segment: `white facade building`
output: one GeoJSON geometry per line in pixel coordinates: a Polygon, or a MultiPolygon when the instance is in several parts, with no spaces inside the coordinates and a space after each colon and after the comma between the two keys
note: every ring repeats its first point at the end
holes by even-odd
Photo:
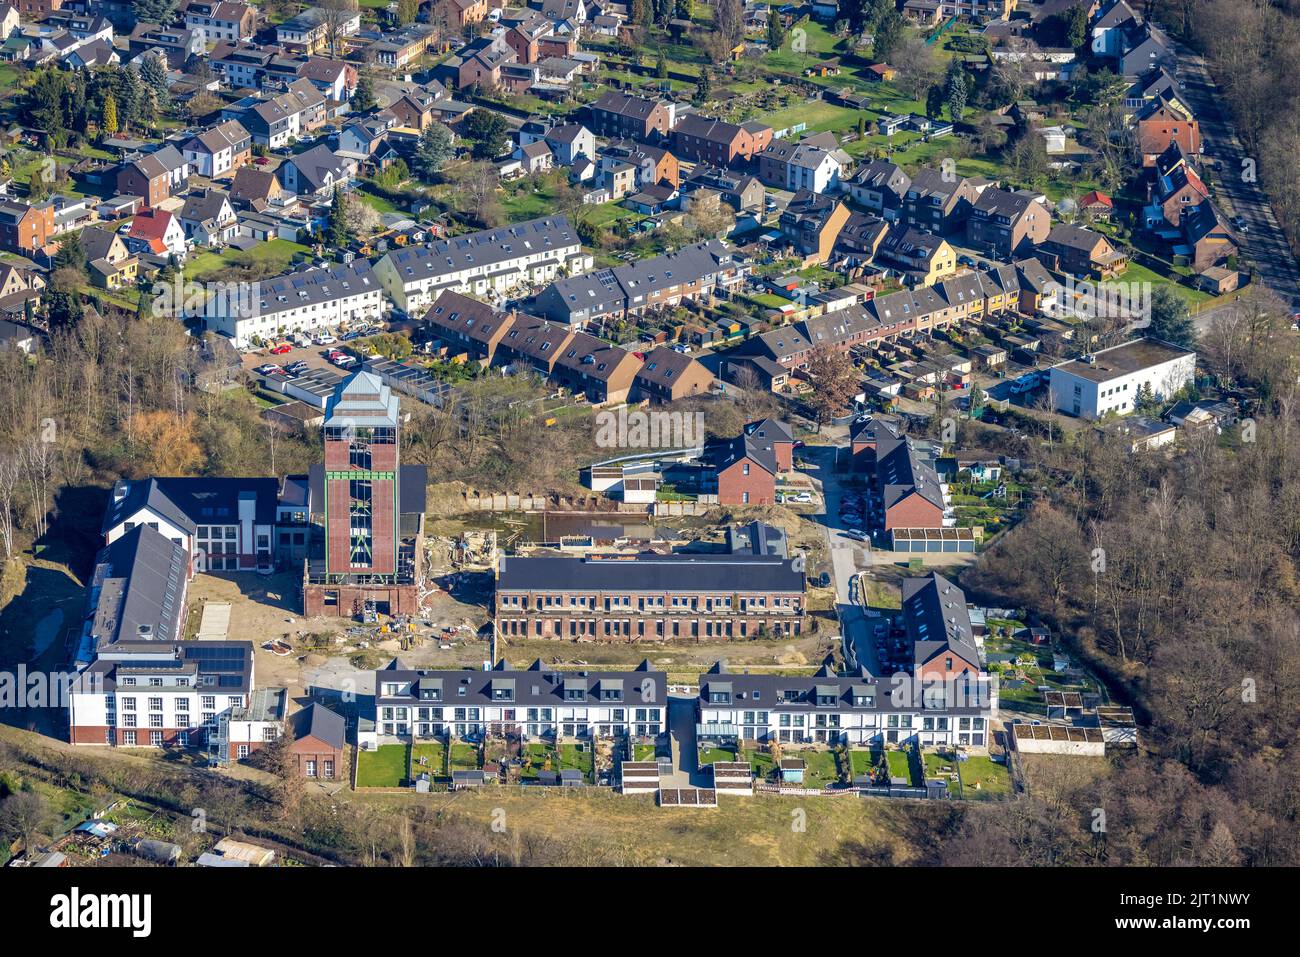
{"type": "Polygon", "coordinates": [[[375,273],[367,260],[358,260],[349,265],[335,265],[290,273],[265,282],[240,284],[239,290],[230,296],[214,295],[205,305],[203,315],[210,329],[231,338],[237,348],[249,348],[255,338],[265,341],[279,340],[291,334],[338,327],[341,323],[380,318],[385,310],[383,292],[375,273]]]}
{"type": "Polygon", "coordinates": [[[539,661],[527,670],[510,670],[503,661],[492,671],[412,671],[396,660],[376,673],[376,734],[381,738],[444,738],[477,740],[487,733],[520,734],[524,739],[629,736],[652,739],[666,730],[667,704],[666,674],[649,670],[648,662],[631,672],[547,672],[539,661]]]}
{"type": "Polygon", "coordinates": [[[428,307],[441,292],[448,290],[468,295],[485,296],[493,293],[503,295],[522,286],[547,284],[564,274],[576,274],[592,268],[593,257],[583,251],[577,233],[564,215],[542,218],[438,241],[429,245],[389,251],[375,266],[375,273],[390,298],[411,316],[428,307]]]}
{"type": "Polygon", "coordinates": [[[1194,379],[1196,356],[1194,351],[1153,339],[1139,339],[1054,366],[1050,370],[1049,387],[1054,410],[1083,418],[1096,419],[1109,414],[1125,415],[1133,412],[1144,393],[1157,400],[1168,399],[1194,379]]]}
{"type": "Polygon", "coordinates": [[[722,673],[716,670],[700,677],[698,737],[708,740],[741,740],[787,744],[874,746],[914,743],[923,746],[987,747],[995,701],[987,682],[972,682],[968,698],[961,703],[945,700],[945,687],[938,686],[900,704],[895,699],[893,685],[864,675],[838,676],[825,669],[811,677],[722,673]]]}

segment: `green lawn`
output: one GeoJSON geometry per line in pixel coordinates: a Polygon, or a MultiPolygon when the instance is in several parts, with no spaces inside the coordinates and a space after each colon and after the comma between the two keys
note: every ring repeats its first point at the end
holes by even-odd
{"type": "Polygon", "coordinates": [[[801,759],[805,762],[804,787],[812,789],[821,789],[834,784],[839,780],[838,767],[835,754],[829,751],[801,751],[789,753],[789,757],[801,759]]]}
{"type": "Polygon", "coordinates": [[[632,760],[637,761],[650,761],[655,759],[656,753],[656,749],[654,745],[648,744],[633,744],[632,749],[632,760]]]}
{"type": "Polygon", "coordinates": [[[358,758],[357,775],[357,787],[401,787],[406,779],[408,745],[382,745],[373,751],[361,751],[358,758]]]}
{"type": "Polygon", "coordinates": [[[371,190],[368,184],[363,183],[357,190],[357,194],[363,202],[380,214],[403,213],[403,209],[388,199],[371,190]]]}
{"type": "Polygon", "coordinates": [[[192,256],[185,262],[184,273],[186,280],[200,281],[223,279],[221,274],[233,267],[254,267],[267,278],[287,271],[297,255],[311,253],[310,247],[283,239],[275,239],[260,243],[246,251],[229,247],[219,251],[205,251],[192,256]]]}
{"type": "Polygon", "coordinates": [[[560,771],[577,770],[585,774],[590,775],[596,764],[596,754],[590,744],[561,744],[560,749],[560,771]]]}
{"type": "Polygon", "coordinates": [[[1126,282],[1149,282],[1154,290],[1155,286],[1164,285],[1169,287],[1186,301],[1191,307],[1211,298],[1211,294],[1202,290],[1194,289],[1180,283],[1176,277],[1164,276],[1147,267],[1131,261],[1125,271],[1119,276],[1117,281],[1126,282]]]}
{"type": "Polygon", "coordinates": [[[646,218],[639,213],[615,203],[611,202],[584,208],[580,215],[583,220],[596,227],[607,228],[619,221],[626,220],[634,222],[646,218]]]}
{"type": "Polygon", "coordinates": [[[411,760],[412,774],[428,773],[433,777],[444,777],[445,759],[445,746],[439,742],[426,742],[414,745],[411,760]],[[425,765],[420,764],[420,758],[425,758],[425,765]]]}
{"type": "Polygon", "coordinates": [[[907,781],[909,785],[921,786],[915,779],[909,753],[901,750],[890,750],[885,753],[891,778],[902,778],[907,781]]]}
{"type": "Polygon", "coordinates": [[[698,763],[701,768],[716,762],[732,762],[737,759],[735,751],[729,748],[710,747],[701,749],[699,753],[698,763]]]}
{"type": "Polygon", "coordinates": [[[474,745],[453,743],[451,747],[450,758],[450,770],[475,770],[479,769],[478,750],[474,745]]]}
{"type": "Polygon", "coordinates": [[[523,760],[521,775],[521,779],[536,779],[541,770],[555,769],[555,755],[553,750],[543,743],[533,742],[524,745],[521,756],[523,760]]]}
{"type": "Polygon", "coordinates": [[[1012,794],[1012,785],[1009,767],[1004,763],[995,763],[989,756],[970,756],[966,761],[961,763],[961,775],[964,788],[964,797],[968,800],[993,800],[1012,794]]]}
{"type": "Polygon", "coordinates": [[[943,780],[947,782],[950,795],[955,796],[960,792],[956,774],[956,761],[949,752],[927,752],[923,754],[924,770],[924,779],[929,780],[943,780]],[[944,768],[950,769],[945,773],[944,768]]]}
{"type": "Polygon", "coordinates": [[[742,760],[748,761],[753,772],[758,780],[765,780],[769,778],[776,767],[776,763],[771,755],[764,751],[751,751],[742,756],[742,760]]]}
{"type": "Polygon", "coordinates": [[[757,118],[771,125],[774,130],[781,130],[800,123],[807,123],[807,129],[811,132],[856,130],[859,116],[865,116],[869,127],[874,121],[871,116],[853,109],[820,101],[793,104],[772,112],[760,114],[757,118]]]}
{"type": "Polygon", "coordinates": [[[879,752],[871,750],[862,750],[854,749],[849,752],[850,768],[853,777],[870,774],[879,762],[879,752]]]}

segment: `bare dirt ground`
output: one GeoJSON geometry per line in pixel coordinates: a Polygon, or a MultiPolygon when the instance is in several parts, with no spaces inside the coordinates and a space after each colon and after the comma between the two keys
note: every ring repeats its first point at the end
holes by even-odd
{"type": "Polygon", "coordinates": [[[485,607],[459,600],[482,590],[466,576],[444,580],[451,588],[430,594],[426,611],[410,634],[400,635],[344,618],[324,617],[306,618],[301,615],[298,576],[286,572],[268,576],[241,574],[199,574],[190,585],[190,632],[197,628],[205,601],[223,601],[231,603],[229,638],[255,643],[255,679],[258,687],[284,686],[295,700],[330,698],[346,691],[359,695],[373,694],[373,669],[398,656],[415,667],[450,668],[479,663],[487,657],[487,643],[476,636],[487,615],[485,607]],[[287,656],[276,655],[262,646],[275,638],[287,641],[294,650],[287,656]]]}

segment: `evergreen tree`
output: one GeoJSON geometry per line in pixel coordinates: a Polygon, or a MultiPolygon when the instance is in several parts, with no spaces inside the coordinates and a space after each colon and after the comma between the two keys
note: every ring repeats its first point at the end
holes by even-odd
{"type": "Polygon", "coordinates": [[[767,24],[767,33],[768,47],[770,51],[778,51],[785,40],[785,31],[779,15],[775,10],[770,9],[767,24]]]}
{"type": "Polygon", "coordinates": [[[86,268],[87,258],[78,234],[72,234],[61,240],[55,258],[56,268],[68,267],[84,273],[86,268]]]}
{"type": "Polygon", "coordinates": [[[710,70],[706,67],[702,67],[698,79],[695,93],[691,103],[697,107],[703,105],[710,98],[712,90],[712,79],[710,70]]]}
{"type": "Polygon", "coordinates": [[[662,50],[660,50],[657,57],[656,68],[656,77],[661,80],[668,78],[668,70],[666,58],[662,50]]]}
{"type": "Polygon", "coordinates": [[[327,244],[335,250],[347,248],[352,238],[349,233],[343,194],[342,190],[336,187],[334,191],[326,229],[326,236],[327,244]]]}
{"type": "Polygon", "coordinates": [[[413,159],[415,172],[422,180],[431,181],[439,173],[454,153],[453,138],[450,130],[443,123],[434,122],[422,132],[413,159]]]}
{"type": "Polygon", "coordinates": [[[1150,295],[1151,321],[1145,332],[1148,336],[1188,348],[1195,347],[1197,335],[1186,300],[1167,285],[1159,285],[1154,288],[1150,295]]]}
{"type": "Polygon", "coordinates": [[[932,120],[938,119],[941,116],[944,104],[944,99],[943,88],[937,84],[930,87],[926,94],[925,108],[927,117],[932,120]]]}
{"type": "Polygon", "coordinates": [[[105,97],[102,114],[101,124],[101,129],[106,133],[110,135],[116,134],[119,128],[118,123],[117,101],[110,93],[105,97]]]}
{"type": "Polygon", "coordinates": [[[968,93],[968,88],[965,75],[959,61],[953,59],[945,77],[944,94],[951,118],[955,124],[960,120],[967,103],[968,93]]]}
{"type": "Polygon", "coordinates": [[[377,106],[372,79],[367,75],[363,74],[358,80],[351,102],[352,109],[357,112],[367,112],[377,106]]]}
{"type": "Polygon", "coordinates": [[[166,111],[170,98],[167,81],[167,70],[159,56],[147,56],[142,59],[140,67],[140,79],[148,92],[152,95],[154,112],[166,111]]]}

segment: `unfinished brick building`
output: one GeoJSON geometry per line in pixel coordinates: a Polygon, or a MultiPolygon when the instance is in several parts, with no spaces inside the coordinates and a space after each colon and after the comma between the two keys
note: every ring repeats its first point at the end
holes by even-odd
{"type": "Polygon", "coordinates": [[[311,471],[313,512],[318,509],[304,579],[304,614],[350,616],[363,614],[410,615],[417,613],[424,512],[425,467],[400,464],[401,416],[399,398],[374,373],[357,372],[341,383],[327,404],[324,425],[324,463],[311,471]]]}

